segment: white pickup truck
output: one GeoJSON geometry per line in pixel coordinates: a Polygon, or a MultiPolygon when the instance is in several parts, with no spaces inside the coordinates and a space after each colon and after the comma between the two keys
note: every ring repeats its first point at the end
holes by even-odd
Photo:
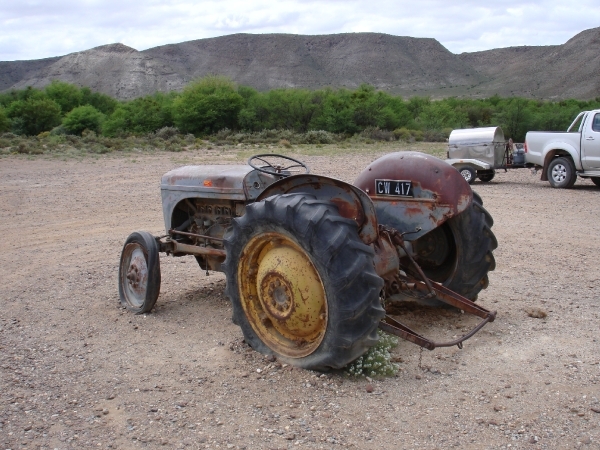
{"type": "Polygon", "coordinates": [[[569,188],[573,186],[578,175],[583,178],[590,178],[596,186],[600,186],[600,110],[582,111],[565,132],[527,132],[525,140],[525,165],[542,169],[541,180],[550,182],[551,186],[557,188],[569,188]]]}

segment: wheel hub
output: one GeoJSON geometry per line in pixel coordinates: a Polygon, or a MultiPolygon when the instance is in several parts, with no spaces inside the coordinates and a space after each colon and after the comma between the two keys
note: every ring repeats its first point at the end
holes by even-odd
{"type": "Polygon", "coordinates": [[[563,165],[559,164],[558,164],[552,169],[552,173],[553,179],[557,182],[561,182],[565,180],[566,178],[566,169],[563,165]]]}
{"type": "Polygon", "coordinates": [[[289,282],[277,272],[270,272],[265,275],[261,283],[260,296],[264,300],[264,305],[269,314],[278,319],[283,320],[289,318],[294,309],[294,304],[292,300],[292,288],[289,282]]]}
{"type": "Polygon", "coordinates": [[[126,255],[129,259],[129,263],[127,267],[126,276],[127,282],[124,287],[127,289],[129,296],[133,303],[140,304],[144,301],[146,293],[146,287],[148,279],[148,269],[144,253],[140,246],[136,244],[128,244],[124,251],[126,255]]]}
{"type": "Polygon", "coordinates": [[[325,291],[317,271],[306,252],[292,240],[277,233],[264,233],[251,239],[245,248],[238,267],[238,275],[240,294],[242,305],[252,327],[266,345],[274,351],[289,357],[303,357],[313,352],[319,345],[325,333],[327,322],[327,305],[325,291]]]}

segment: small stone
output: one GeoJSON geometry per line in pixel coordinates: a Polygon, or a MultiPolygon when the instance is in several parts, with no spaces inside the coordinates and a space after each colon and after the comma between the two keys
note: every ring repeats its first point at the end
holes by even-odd
{"type": "Polygon", "coordinates": [[[294,440],[296,436],[295,435],[294,433],[289,433],[284,436],[284,438],[287,440],[294,440]]]}
{"type": "Polygon", "coordinates": [[[422,376],[418,374],[414,377],[418,380],[422,379],[422,376]]]}
{"type": "Polygon", "coordinates": [[[503,408],[505,407],[498,405],[496,405],[493,407],[494,411],[499,412],[505,409],[503,408]]]}
{"type": "Polygon", "coordinates": [[[536,308],[529,308],[525,310],[525,311],[529,317],[536,318],[546,318],[547,316],[547,312],[539,308],[535,307],[536,308]]]}
{"type": "Polygon", "coordinates": [[[598,413],[600,413],[600,407],[598,407],[594,406],[590,408],[593,412],[598,413]]]}
{"type": "Polygon", "coordinates": [[[365,388],[366,392],[368,393],[372,393],[374,390],[374,388],[372,384],[367,384],[365,388]]]}
{"type": "Polygon", "coordinates": [[[272,355],[268,355],[264,358],[268,361],[271,362],[275,362],[276,358],[275,356],[271,354],[272,355]]]}

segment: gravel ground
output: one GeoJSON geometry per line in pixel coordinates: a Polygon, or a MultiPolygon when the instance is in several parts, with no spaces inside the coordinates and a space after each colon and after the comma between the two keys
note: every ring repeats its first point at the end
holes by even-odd
{"type": "MultiPolygon", "coordinates": [[[[235,153],[187,153],[58,160],[42,158],[7,157],[0,160],[0,230],[3,237],[0,255],[0,445],[1,449],[134,448],[356,448],[360,449],[531,448],[600,448],[600,355],[598,351],[600,220],[600,189],[581,179],[572,190],[555,190],[525,169],[499,173],[493,183],[473,185],[495,220],[494,230],[499,242],[489,288],[478,297],[482,306],[498,310],[498,318],[465,344],[464,349],[450,348],[427,351],[402,340],[393,352],[401,367],[396,377],[378,380],[352,379],[340,374],[322,374],[288,367],[257,354],[244,344],[240,329],[231,322],[231,308],[223,293],[225,282],[222,273],[203,274],[192,257],[174,258],[161,256],[163,284],[155,312],[137,317],[123,310],[118,304],[117,273],[121,247],[129,232],[140,229],[163,234],[159,184],[162,173],[182,164],[235,160],[235,153]]],[[[429,336],[448,339],[478,320],[449,310],[406,310],[399,319],[429,336]]],[[[299,156],[318,172],[351,181],[377,154],[334,156],[299,156]]]]}

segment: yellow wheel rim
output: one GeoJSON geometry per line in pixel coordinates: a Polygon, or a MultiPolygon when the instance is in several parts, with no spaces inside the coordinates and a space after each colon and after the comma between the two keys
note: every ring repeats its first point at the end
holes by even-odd
{"type": "Polygon", "coordinates": [[[277,233],[264,233],[254,237],[249,241],[241,255],[238,270],[239,290],[241,303],[250,324],[262,342],[274,351],[282,355],[294,358],[304,357],[315,351],[323,339],[327,326],[327,303],[325,291],[320,277],[308,254],[287,236],[277,233]]]}

